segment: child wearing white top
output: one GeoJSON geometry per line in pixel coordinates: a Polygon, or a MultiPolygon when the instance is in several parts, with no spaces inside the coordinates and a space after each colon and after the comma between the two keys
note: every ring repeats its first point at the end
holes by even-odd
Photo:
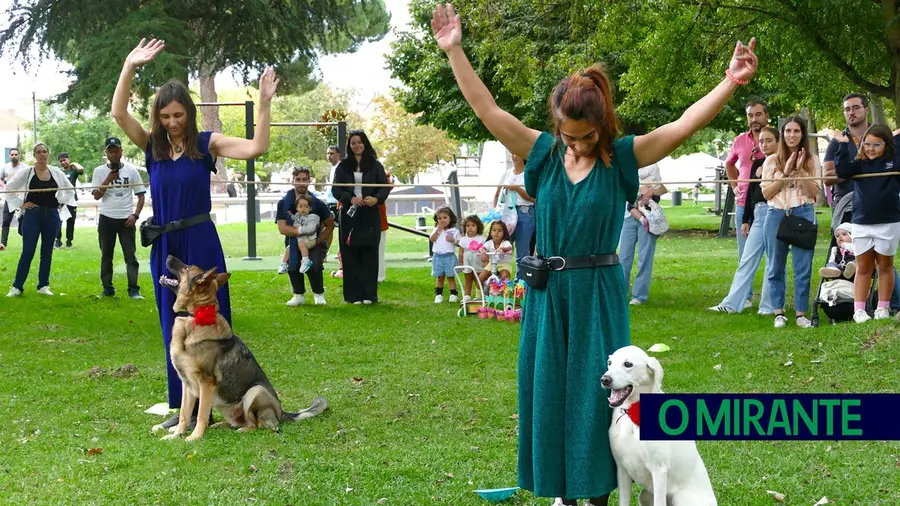
{"type": "Polygon", "coordinates": [[[501,220],[493,220],[490,225],[489,238],[482,247],[482,259],[486,266],[478,276],[482,286],[492,273],[491,263],[496,263],[498,272],[501,279],[505,280],[511,278],[511,273],[512,253],[513,249],[507,227],[501,220]],[[495,254],[493,259],[489,258],[489,254],[495,254]]]}
{"type": "Polygon", "coordinates": [[[460,239],[459,244],[460,248],[458,260],[460,264],[470,267],[473,271],[466,271],[464,274],[465,279],[464,296],[463,301],[467,302],[471,300],[471,290],[476,277],[484,268],[484,263],[482,260],[480,251],[486,239],[484,235],[484,224],[478,216],[473,214],[466,217],[463,222],[463,226],[464,236],[460,239]]]}
{"type": "Polygon", "coordinates": [[[455,273],[454,269],[457,265],[456,247],[459,242],[461,235],[456,227],[457,217],[449,207],[445,206],[438,209],[434,214],[435,228],[429,240],[433,243],[432,276],[436,278],[434,303],[443,303],[443,290],[445,278],[449,278],[450,292],[449,302],[458,302],[458,295],[455,280],[455,273]]]}

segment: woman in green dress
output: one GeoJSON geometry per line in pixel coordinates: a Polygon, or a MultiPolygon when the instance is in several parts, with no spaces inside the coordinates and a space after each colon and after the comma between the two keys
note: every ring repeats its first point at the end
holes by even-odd
{"type": "Polygon", "coordinates": [[[545,257],[558,257],[550,266],[564,269],[551,271],[546,288],[529,290],[521,333],[519,355],[519,485],[541,497],[556,497],[565,505],[577,505],[578,498],[589,498],[593,506],[607,505],[608,495],[616,486],[616,465],[609,448],[608,431],[612,411],[600,383],[610,353],[630,342],[625,278],[614,254],[623,223],[626,202],[634,202],[638,192],[638,169],[663,159],[719,113],[738,87],[747,83],[757,70],[754,39],[746,46],[738,42],[724,79],[708,94],[686,110],[680,118],[645,135],[620,137],[609,82],[600,64],[576,73],[558,83],[548,101],[555,128],[553,134],[533,130],[499,107],[473,69],[461,47],[461,23],[452,6],[436,6],[431,24],[437,44],[447,55],[459,87],[472,109],[494,136],[513,153],[528,160],[525,172],[527,194],[536,197],[537,252],[545,257]]]}

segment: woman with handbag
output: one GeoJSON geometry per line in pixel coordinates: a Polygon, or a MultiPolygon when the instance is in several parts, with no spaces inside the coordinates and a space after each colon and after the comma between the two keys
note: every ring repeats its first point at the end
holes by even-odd
{"type": "Polygon", "coordinates": [[[535,208],[535,199],[526,193],[524,185],[524,174],[527,161],[515,154],[511,154],[513,168],[505,173],[494,197],[494,205],[495,209],[500,199],[501,193],[505,192],[504,203],[509,199],[515,199],[514,210],[516,216],[514,230],[510,233],[515,249],[516,271],[517,280],[521,277],[520,271],[521,259],[531,254],[530,246],[535,230],[534,212],[535,208]]]}
{"type": "Polygon", "coordinates": [[[866,305],[872,278],[876,265],[878,270],[878,305],[874,312],[875,320],[890,318],[889,302],[894,288],[893,260],[900,238],[900,176],[853,178],[861,174],[874,174],[896,171],[900,166],[900,136],[895,136],[886,125],[875,124],[869,127],[862,138],[862,143],[855,159],[850,159],[848,147],[849,138],[842,132],[836,132],[832,135],[840,142],[835,158],[835,169],[839,178],[853,180],[852,231],[853,248],[856,256],[856,277],[854,283],[854,322],[862,323],[871,319],[866,310],[866,305]]]}
{"type": "MultiPolygon", "coordinates": [[[[270,67],[259,77],[259,108],[254,139],[248,139],[226,136],[216,132],[199,132],[197,126],[197,109],[186,86],[177,80],[171,80],[157,90],[150,112],[151,127],[149,132],[127,111],[134,77],[138,69],[151,62],[165,47],[164,41],[142,39],[126,58],[115,90],[111,107],[112,116],[131,141],[144,152],[152,198],[153,224],[144,221],[141,226],[141,239],[144,246],[151,240],[150,265],[166,355],[169,407],[181,409],[182,385],[169,357],[169,348],[175,316],[174,310],[175,292],[154,281],[169,273],[166,264],[168,255],[204,269],[216,268],[220,274],[226,272],[225,257],[215,224],[211,219],[211,174],[216,171],[215,160],[219,156],[241,160],[254,159],[267,151],[269,145],[270,105],[278,83],[270,67]]],[[[229,284],[218,289],[219,312],[231,324],[229,284]]],[[[152,429],[168,429],[177,425],[179,417],[178,413],[152,429]]],[[[198,420],[202,427],[206,420],[198,420]]]]}
{"type": "Polygon", "coordinates": [[[656,163],[638,169],[638,176],[640,181],[639,196],[635,206],[626,203],[625,217],[619,241],[619,255],[626,282],[630,283],[630,277],[636,246],[638,251],[638,271],[631,289],[631,299],[629,304],[634,305],[644,304],[648,301],[656,246],[657,235],[650,233],[649,224],[640,209],[646,207],[652,201],[659,204],[661,195],[668,193],[665,185],[661,184],[662,179],[659,167],[656,163]]]}
{"type": "Polygon", "coordinates": [[[462,47],[462,23],[452,6],[437,5],[431,23],[437,46],[447,54],[457,85],[478,119],[513,153],[528,160],[525,170],[525,191],[536,198],[537,252],[545,258],[526,257],[521,260],[529,287],[522,322],[518,361],[518,402],[519,428],[518,485],[540,497],[557,497],[565,506],[577,505],[577,499],[589,499],[594,506],[607,506],[610,491],[616,488],[616,464],[610,449],[609,430],[614,406],[621,406],[628,393],[623,387],[610,396],[597,386],[607,369],[608,356],[631,341],[625,282],[616,252],[624,216],[622,202],[635,200],[638,193],[638,167],[649,166],[665,157],[718,114],[740,86],[748,84],[758,65],[752,39],[748,48],[738,42],[720,84],[686,110],[679,119],[641,136],[621,136],[610,82],[600,63],[573,73],[556,84],[547,101],[553,127],[550,133],[533,130],[497,105],[490,91],[477,76],[462,47]],[[543,287],[526,276],[542,274],[543,287]],[[530,269],[533,260],[538,269],[530,269]]]}
{"type": "Polygon", "coordinates": [[[814,177],[819,175],[819,160],[817,155],[806,152],[809,142],[806,122],[799,116],[789,117],[781,129],[777,152],[767,157],[763,165],[763,180],[760,185],[768,207],[765,220],[766,252],[767,258],[766,275],[775,316],[774,328],[784,328],[787,322],[784,309],[786,292],[786,279],[785,274],[788,251],[791,250],[794,278],[794,295],[795,323],[800,329],[813,326],[806,316],[809,305],[810,282],[817,230],[814,203],[820,187],[820,181],[812,179],[795,180],[790,178],[814,177]]]}
{"type": "Polygon", "coordinates": [[[384,203],[390,192],[390,187],[360,186],[364,184],[388,184],[384,167],[377,159],[377,155],[366,134],[361,129],[349,133],[347,144],[347,156],[340,162],[335,171],[332,194],[340,203],[340,249],[343,266],[343,295],[346,302],[354,304],[371,304],[377,302],[379,245],[382,232],[382,219],[377,205],[384,203]]]}

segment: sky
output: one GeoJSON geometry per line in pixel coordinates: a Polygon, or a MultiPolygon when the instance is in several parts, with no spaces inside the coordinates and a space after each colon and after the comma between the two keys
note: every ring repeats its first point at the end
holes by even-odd
{"type": "MultiPolygon", "coordinates": [[[[410,20],[408,9],[409,0],[384,0],[387,8],[392,15],[392,31],[379,42],[365,44],[356,53],[329,56],[320,58],[319,63],[323,82],[337,88],[351,88],[357,90],[356,108],[362,109],[378,94],[388,94],[392,86],[400,86],[399,81],[392,80],[383,54],[390,52],[390,43],[395,39],[394,30],[405,28],[410,20]]],[[[5,56],[0,59],[0,111],[13,108],[20,117],[30,119],[32,115],[31,97],[34,92],[38,100],[50,98],[64,91],[68,87],[69,77],[64,73],[70,66],[56,60],[44,60],[26,72],[20,63],[5,56]]],[[[216,83],[219,90],[239,86],[226,70],[217,76],[216,83]]],[[[0,0],[0,12],[6,11],[11,4],[11,0],[0,0]]]]}

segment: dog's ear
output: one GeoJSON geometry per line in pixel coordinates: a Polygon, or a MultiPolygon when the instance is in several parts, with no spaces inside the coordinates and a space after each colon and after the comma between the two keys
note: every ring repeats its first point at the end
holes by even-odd
{"type": "Polygon", "coordinates": [[[231,273],[225,272],[227,273],[220,273],[216,275],[216,280],[219,287],[223,286],[228,280],[231,276],[231,273]]]}
{"type": "Polygon", "coordinates": [[[647,357],[647,366],[650,370],[653,377],[653,392],[662,392],[661,387],[662,382],[663,378],[663,371],[662,367],[660,363],[656,358],[652,357],[647,357]]]}
{"type": "Polygon", "coordinates": [[[204,285],[213,279],[215,279],[216,270],[217,270],[215,266],[210,269],[204,272],[197,280],[197,285],[204,285]]]}

